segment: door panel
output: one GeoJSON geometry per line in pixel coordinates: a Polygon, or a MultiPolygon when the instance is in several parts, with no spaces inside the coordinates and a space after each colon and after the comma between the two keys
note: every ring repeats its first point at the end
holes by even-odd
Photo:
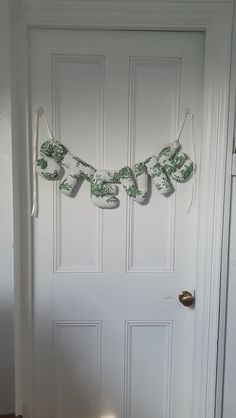
{"type": "Polygon", "coordinates": [[[101,321],[77,321],[72,322],[62,321],[55,321],[54,328],[56,343],[56,380],[55,384],[56,394],[56,405],[58,408],[57,412],[58,416],[78,417],[78,411],[81,416],[86,417],[99,416],[99,410],[101,362],[101,355],[98,356],[101,345],[101,321]]]}
{"type": "MultiPolygon", "coordinates": [[[[144,155],[152,155],[157,146],[157,132],[167,144],[170,138],[174,138],[176,130],[180,83],[180,58],[130,57],[130,95],[129,99],[131,111],[129,125],[130,130],[129,134],[130,148],[129,163],[132,167],[136,161],[142,161],[144,155]],[[160,120],[167,119],[167,114],[170,119],[167,127],[158,128],[156,117],[160,120]],[[150,140],[146,141],[147,136],[150,140]],[[159,101],[161,96],[163,100],[159,101]]],[[[129,202],[128,209],[128,225],[127,238],[128,242],[127,267],[128,272],[139,272],[144,274],[169,272],[173,271],[174,210],[175,204],[175,197],[165,200],[157,193],[152,193],[153,202],[147,205],[144,214],[143,206],[129,202]],[[158,215],[158,222],[143,222],[143,216],[154,220],[158,215]],[[143,248],[148,248],[148,251],[143,251],[143,248]]]]}
{"type": "Polygon", "coordinates": [[[170,410],[171,378],[171,365],[172,339],[172,321],[149,321],[145,322],[131,321],[127,321],[126,324],[127,345],[126,356],[126,416],[138,418],[145,417],[164,417],[169,416],[170,410]]]}
{"type": "MultiPolygon", "coordinates": [[[[34,226],[35,267],[34,272],[34,416],[48,418],[55,416],[59,418],[144,418],[189,418],[191,414],[194,342],[195,309],[183,307],[178,301],[178,295],[184,288],[193,292],[195,287],[198,219],[198,206],[201,196],[201,187],[197,188],[196,203],[190,212],[186,212],[191,195],[194,178],[184,184],[175,184],[175,193],[168,198],[161,195],[151,184],[147,204],[139,205],[129,199],[119,186],[119,208],[112,210],[97,209],[91,201],[89,183],[83,180],[73,198],[63,195],[58,189],[58,184],[39,178],[39,215],[34,226]]],[[[158,154],[163,147],[175,139],[186,107],[190,107],[195,116],[195,138],[198,162],[200,157],[204,38],[201,33],[63,30],[32,29],[30,33],[30,46],[31,102],[32,110],[43,106],[53,126],[56,138],[72,152],[96,168],[119,169],[158,154]]],[[[191,124],[188,120],[181,140],[183,150],[193,158],[193,145],[191,141],[191,124]]],[[[47,139],[45,127],[40,124],[40,143],[47,139]]]]}

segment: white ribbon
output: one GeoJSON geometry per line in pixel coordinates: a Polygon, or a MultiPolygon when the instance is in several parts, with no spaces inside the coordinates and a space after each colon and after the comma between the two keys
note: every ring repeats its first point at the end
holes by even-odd
{"type": "Polygon", "coordinates": [[[38,188],[36,168],[36,164],[38,148],[38,144],[39,126],[39,113],[40,113],[39,109],[38,109],[35,114],[34,132],[33,147],[33,165],[32,169],[33,173],[33,199],[32,205],[31,216],[37,217],[38,211],[38,188]]]}
{"type": "MultiPolygon", "coordinates": [[[[193,161],[195,164],[196,166],[196,159],[197,161],[196,152],[195,133],[194,115],[192,112],[188,111],[188,113],[191,117],[191,137],[193,148],[193,161]]],[[[190,202],[186,212],[189,213],[194,205],[196,197],[197,173],[193,171],[194,176],[192,185],[191,196],[190,202]]]]}
{"type": "MultiPolygon", "coordinates": [[[[178,143],[179,141],[181,136],[187,119],[188,115],[191,116],[191,139],[193,147],[193,163],[197,164],[196,163],[196,152],[195,135],[194,118],[194,114],[189,110],[191,109],[187,108],[186,107],[185,114],[183,121],[177,140],[178,143]]],[[[195,172],[194,179],[192,185],[191,196],[190,200],[186,213],[189,213],[193,206],[195,202],[196,192],[196,174],[195,172]]]]}
{"type": "Polygon", "coordinates": [[[49,123],[45,113],[42,106],[38,108],[39,116],[42,116],[45,122],[46,127],[47,127],[50,139],[55,142],[59,142],[57,141],[56,141],[53,135],[52,130],[49,123]]]}
{"type": "Polygon", "coordinates": [[[40,116],[43,117],[46,126],[48,131],[49,136],[51,140],[57,142],[54,138],[49,123],[42,107],[39,107],[35,113],[34,131],[33,140],[33,169],[32,167],[33,175],[33,190],[32,205],[31,216],[37,217],[38,213],[38,186],[36,168],[36,164],[38,152],[39,129],[39,120],[40,116]]]}

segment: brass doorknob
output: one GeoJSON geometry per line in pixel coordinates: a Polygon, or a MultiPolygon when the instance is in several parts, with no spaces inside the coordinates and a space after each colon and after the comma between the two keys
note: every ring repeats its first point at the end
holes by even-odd
{"type": "Polygon", "coordinates": [[[193,294],[188,291],[185,290],[183,291],[179,294],[179,300],[184,306],[189,307],[193,305],[195,300],[195,298],[193,294]]]}

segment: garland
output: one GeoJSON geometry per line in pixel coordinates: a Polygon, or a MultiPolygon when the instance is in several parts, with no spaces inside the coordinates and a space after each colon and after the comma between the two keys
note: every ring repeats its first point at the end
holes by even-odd
{"type": "MultiPolygon", "coordinates": [[[[43,143],[40,148],[40,158],[35,160],[35,169],[38,174],[45,179],[50,180],[55,180],[59,178],[63,170],[66,169],[65,175],[58,185],[61,192],[67,195],[71,195],[75,188],[78,181],[87,180],[90,184],[90,193],[91,199],[94,205],[100,208],[114,208],[118,206],[119,201],[116,195],[118,192],[117,184],[121,184],[129,197],[138,203],[144,202],[148,191],[148,176],[151,177],[158,191],[162,194],[168,196],[175,191],[171,180],[179,182],[184,182],[192,176],[193,172],[193,162],[186,154],[181,151],[182,147],[179,141],[187,116],[190,112],[188,111],[185,115],[184,121],[178,139],[169,145],[162,149],[158,156],[151,156],[143,161],[139,162],[135,164],[133,170],[129,166],[125,166],[118,170],[109,170],[97,169],[73,154],[61,143],[52,138],[43,143]]],[[[51,131],[48,122],[44,113],[41,112],[49,129],[51,135],[51,131]]],[[[33,209],[32,213],[36,211],[33,209]]],[[[38,120],[37,125],[38,130],[38,120]]]]}

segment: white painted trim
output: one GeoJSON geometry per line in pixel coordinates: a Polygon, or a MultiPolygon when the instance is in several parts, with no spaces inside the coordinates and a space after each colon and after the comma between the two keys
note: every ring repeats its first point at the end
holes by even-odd
{"type": "Polygon", "coordinates": [[[11,25],[10,27],[11,14],[10,5],[8,0],[2,0],[0,3],[0,50],[1,58],[0,81],[0,147],[1,173],[0,190],[2,198],[0,213],[0,296],[0,318],[1,340],[0,347],[1,355],[0,359],[1,381],[0,410],[0,414],[4,414],[14,409],[14,337],[13,324],[14,302],[14,287],[13,272],[14,268],[13,229],[13,210],[12,157],[12,137],[11,122],[12,112],[11,103],[12,89],[11,70],[12,66],[11,59],[11,25]]]}
{"type": "Polygon", "coordinates": [[[139,30],[152,29],[174,30],[172,29],[185,30],[191,29],[200,30],[205,30],[220,14],[231,2],[229,1],[217,1],[213,2],[201,1],[193,1],[151,2],[147,1],[139,2],[115,1],[95,1],[59,0],[55,3],[53,0],[43,1],[32,1],[18,0],[17,5],[16,14],[17,18],[23,19],[27,25],[45,27],[67,27],[119,29],[130,28],[139,30]]]}
{"type": "MultiPolygon", "coordinates": [[[[31,1],[18,1],[15,17],[18,22],[22,67],[20,71],[24,87],[21,92],[22,120],[27,119],[28,100],[27,93],[27,32],[30,27],[67,28],[86,28],[154,30],[195,30],[204,31],[206,36],[205,71],[203,153],[202,169],[200,173],[203,195],[200,208],[199,252],[197,277],[198,275],[196,314],[197,320],[196,325],[194,391],[193,396],[194,402],[192,418],[213,418],[215,410],[215,395],[217,352],[219,300],[220,291],[222,238],[227,140],[227,125],[229,84],[230,48],[232,21],[232,2],[217,1],[207,2],[142,2],[119,2],[91,1],[87,2],[73,1],[31,1]]],[[[24,227],[24,246],[26,255],[28,248],[28,266],[22,279],[24,312],[25,336],[29,350],[25,350],[27,372],[23,375],[30,373],[32,354],[33,277],[32,272],[32,236],[33,232],[30,216],[30,175],[31,168],[30,155],[28,154],[26,178],[28,189],[25,199],[26,205],[22,209],[22,220],[24,227]]],[[[28,418],[33,416],[31,410],[32,400],[28,381],[23,395],[24,417],[28,418]]],[[[29,142],[24,136],[27,132],[27,123],[21,132],[22,145],[27,151],[29,142]]]]}
{"type": "Polygon", "coordinates": [[[234,22],[232,38],[231,59],[230,93],[229,100],[229,111],[228,134],[227,159],[226,169],[225,188],[224,210],[223,233],[222,258],[222,275],[220,297],[219,333],[217,378],[216,397],[216,418],[222,418],[224,412],[223,408],[224,388],[225,354],[226,332],[227,310],[228,271],[229,265],[229,237],[230,231],[231,209],[232,179],[231,173],[232,171],[232,158],[233,148],[235,147],[236,129],[235,123],[236,97],[235,95],[236,91],[236,4],[234,1],[234,22]]]}
{"type": "Polygon", "coordinates": [[[199,282],[196,297],[202,301],[197,303],[198,313],[196,339],[196,351],[202,350],[201,356],[197,356],[195,368],[197,381],[195,384],[198,389],[194,394],[199,409],[197,413],[193,413],[193,417],[214,417],[215,398],[214,389],[216,377],[218,330],[218,319],[221,273],[222,228],[224,196],[227,138],[228,104],[230,54],[231,26],[229,16],[222,15],[216,19],[206,33],[205,76],[205,109],[204,113],[205,125],[204,131],[207,139],[203,154],[206,158],[201,173],[202,181],[208,181],[205,185],[205,197],[203,198],[200,216],[204,218],[201,223],[203,229],[200,229],[199,243],[200,247],[199,256],[199,268],[198,272],[199,282]],[[221,26],[220,31],[216,28],[221,26]]]}
{"type": "MultiPolygon", "coordinates": [[[[21,284],[22,270],[21,243],[22,245],[21,232],[21,224],[19,207],[21,203],[20,196],[19,178],[18,174],[19,170],[18,163],[19,165],[18,152],[15,139],[16,135],[15,122],[15,116],[18,112],[18,104],[16,100],[16,94],[13,94],[11,99],[12,103],[12,133],[13,141],[12,154],[13,194],[13,206],[14,228],[14,308],[14,339],[15,361],[15,408],[11,410],[16,412],[16,415],[21,415],[22,411],[21,409],[22,401],[22,336],[22,300],[21,296],[22,292],[21,284]]],[[[17,80],[14,74],[14,70],[16,63],[16,58],[15,53],[16,49],[15,44],[15,28],[13,23],[12,26],[12,55],[12,91],[16,93],[17,87],[17,80]]]]}
{"type": "MultiPolygon", "coordinates": [[[[33,316],[33,253],[32,249],[33,235],[32,221],[29,215],[31,211],[31,151],[29,142],[28,103],[28,29],[26,25],[17,20],[14,25],[13,64],[13,84],[14,92],[12,100],[13,108],[12,128],[13,132],[13,158],[14,206],[14,229],[18,228],[17,235],[17,240],[15,250],[15,256],[19,261],[18,265],[15,265],[15,282],[21,281],[21,288],[15,286],[15,299],[19,301],[15,307],[15,327],[20,327],[21,339],[21,347],[20,349],[22,356],[21,360],[16,354],[15,359],[15,371],[18,387],[15,388],[15,416],[22,415],[27,418],[32,416],[32,412],[30,408],[32,405],[32,368],[33,346],[32,330],[33,316]],[[26,160],[26,164],[21,163],[26,160]],[[17,307],[21,309],[19,313],[17,307]]],[[[16,329],[15,336],[20,332],[16,329]]]]}

